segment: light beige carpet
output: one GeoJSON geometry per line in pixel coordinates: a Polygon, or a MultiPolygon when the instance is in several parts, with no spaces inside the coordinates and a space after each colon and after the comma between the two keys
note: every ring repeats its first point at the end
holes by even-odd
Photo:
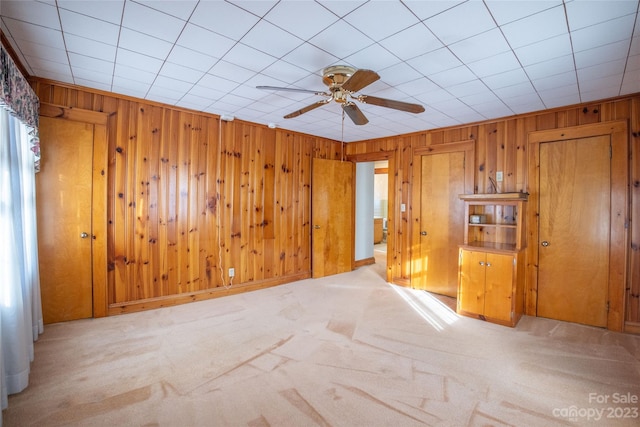
{"type": "Polygon", "coordinates": [[[639,426],[638,403],[620,402],[621,396],[640,397],[640,337],[545,319],[526,317],[513,329],[459,316],[427,293],[396,287],[383,282],[381,265],[372,265],[355,271],[318,280],[311,279],[254,292],[141,313],[49,325],[38,342],[28,389],[11,397],[3,414],[5,426],[297,426],[552,426],[556,425],[639,426]]]}

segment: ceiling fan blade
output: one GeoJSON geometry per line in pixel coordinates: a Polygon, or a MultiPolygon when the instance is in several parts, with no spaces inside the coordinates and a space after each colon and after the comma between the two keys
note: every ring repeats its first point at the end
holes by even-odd
{"type": "Polygon", "coordinates": [[[341,89],[352,92],[356,92],[376,81],[381,77],[375,72],[371,70],[362,69],[358,69],[349,79],[342,84],[341,89]]]}
{"type": "Polygon", "coordinates": [[[293,112],[284,116],[285,119],[296,117],[328,103],[332,100],[330,99],[325,99],[327,100],[322,100],[307,106],[299,110],[293,112]]]}
{"type": "Polygon", "coordinates": [[[352,102],[349,102],[343,105],[343,109],[344,111],[356,125],[363,125],[368,123],[368,120],[356,104],[352,102]]]}
{"type": "Polygon", "coordinates": [[[420,113],[426,111],[422,105],[409,103],[366,95],[361,95],[357,97],[358,101],[365,103],[399,110],[408,112],[413,113],[420,113]]]}
{"type": "Polygon", "coordinates": [[[303,89],[295,88],[282,87],[268,86],[256,86],[257,89],[266,90],[283,91],[298,92],[315,94],[316,95],[331,96],[331,94],[324,92],[320,92],[312,90],[303,89]]]}

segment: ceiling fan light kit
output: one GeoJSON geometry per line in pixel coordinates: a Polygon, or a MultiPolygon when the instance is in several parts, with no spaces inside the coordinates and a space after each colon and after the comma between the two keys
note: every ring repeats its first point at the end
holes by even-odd
{"type": "Polygon", "coordinates": [[[357,125],[364,125],[369,121],[354,101],[417,114],[426,111],[422,105],[376,97],[362,94],[358,95],[353,94],[381,78],[375,71],[355,68],[347,65],[335,65],[324,68],[322,79],[323,83],[328,86],[328,92],[322,92],[304,89],[268,86],[257,86],[258,89],[281,91],[303,92],[325,97],[326,98],[284,116],[287,119],[296,117],[333,101],[341,104],[343,111],[357,125]]]}

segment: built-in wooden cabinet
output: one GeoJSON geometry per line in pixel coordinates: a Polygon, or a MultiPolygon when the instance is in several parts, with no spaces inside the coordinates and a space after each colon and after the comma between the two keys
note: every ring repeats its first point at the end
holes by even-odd
{"type": "Polygon", "coordinates": [[[487,194],[459,195],[465,204],[465,217],[464,242],[459,247],[459,263],[457,313],[508,326],[515,326],[523,314],[524,308],[524,250],[526,246],[526,238],[524,230],[525,209],[527,198],[526,193],[504,193],[500,194],[487,194]]]}

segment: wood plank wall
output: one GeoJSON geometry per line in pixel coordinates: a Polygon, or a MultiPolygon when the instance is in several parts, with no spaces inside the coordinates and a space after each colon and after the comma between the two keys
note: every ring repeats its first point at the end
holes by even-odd
{"type": "Polygon", "coordinates": [[[406,135],[349,143],[346,147],[347,156],[352,156],[387,151],[395,151],[396,185],[390,192],[395,198],[395,206],[405,203],[408,207],[405,213],[401,213],[398,207],[390,216],[394,221],[393,235],[389,241],[393,242],[392,257],[392,276],[397,283],[409,283],[412,250],[409,238],[411,234],[411,211],[420,207],[412,205],[409,179],[413,165],[410,153],[415,149],[455,142],[470,140],[475,140],[475,192],[491,192],[490,178],[495,179],[496,171],[504,171],[504,181],[497,184],[499,192],[518,191],[527,191],[527,133],[534,131],[556,129],[615,120],[627,120],[629,124],[629,140],[631,157],[629,211],[631,219],[629,241],[628,278],[625,293],[625,319],[629,330],[640,334],[640,224],[640,152],[640,93],[632,96],[516,116],[500,120],[489,121],[463,126],[438,129],[406,135]]]}
{"type": "MultiPolygon", "coordinates": [[[[338,142],[240,121],[220,122],[218,117],[34,78],[32,85],[42,102],[69,107],[112,113],[115,123],[110,127],[109,168],[109,295],[110,313],[149,308],[282,283],[310,276],[310,165],[312,157],[340,159],[343,153],[338,142]],[[224,288],[231,283],[225,272],[231,266],[236,272],[231,291],[224,288]]],[[[638,95],[516,116],[509,118],[346,144],[345,154],[350,157],[393,151],[394,199],[389,202],[398,208],[391,225],[391,276],[396,283],[410,286],[413,149],[470,140],[475,140],[475,186],[477,192],[489,192],[497,170],[504,171],[504,182],[497,183],[499,191],[524,191],[527,186],[527,134],[533,131],[553,129],[617,120],[628,120],[630,152],[630,228],[628,285],[625,291],[625,320],[640,332],[640,226],[633,226],[640,223],[640,99],[638,95]],[[402,203],[407,205],[406,213],[398,212],[402,203]]]]}
{"type": "Polygon", "coordinates": [[[79,109],[110,113],[108,159],[108,311],[112,314],[162,306],[264,287],[310,277],[311,261],[310,227],[311,161],[312,157],[340,159],[342,145],[334,141],[240,121],[222,122],[218,116],[173,108],[107,93],[95,92],[35,78],[31,84],[42,102],[79,109]],[[236,269],[233,280],[227,275],[230,267],[236,269]]]}

